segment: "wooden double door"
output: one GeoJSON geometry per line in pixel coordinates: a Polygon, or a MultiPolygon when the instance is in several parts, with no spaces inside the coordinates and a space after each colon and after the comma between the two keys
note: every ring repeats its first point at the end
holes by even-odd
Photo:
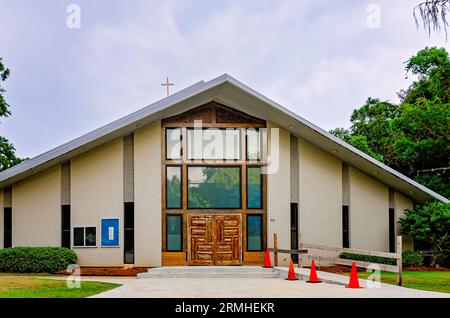
{"type": "Polygon", "coordinates": [[[191,215],[188,215],[188,265],[242,265],[242,255],[241,214],[217,215],[191,215]]]}

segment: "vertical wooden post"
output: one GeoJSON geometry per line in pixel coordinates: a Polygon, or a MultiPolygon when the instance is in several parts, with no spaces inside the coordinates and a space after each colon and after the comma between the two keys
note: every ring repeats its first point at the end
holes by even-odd
{"type": "MultiPolygon", "coordinates": [[[[298,254],[298,267],[301,268],[302,268],[302,264],[303,258],[302,259],[303,254],[298,254]]],[[[302,246],[301,239],[302,235],[300,232],[298,235],[299,244],[298,245],[299,250],[303,249],[302,248],[302,246]]]]}
{"type": "Polygon", "coordinates": [[[399,258],[397,260],[398,274],[397,278],[397,282],[398,286],[402,286],[402,236],[397,236],[396,248],[396,252],[399,256],[399,258]]]}
{"type": "Polygon", "coordinates": [[[274,244],[274,266],[277,267],[278,265],[278,259],[277,242],[277,234],[275,233],[273,234],[274,244]]]}

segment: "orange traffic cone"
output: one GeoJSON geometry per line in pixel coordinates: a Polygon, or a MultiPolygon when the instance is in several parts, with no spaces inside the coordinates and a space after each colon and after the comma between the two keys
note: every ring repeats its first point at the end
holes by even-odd
{"type": "Polygon", "coordinates": [[[289,276],[285,279],[288,280],[298,280],[298,279],[295,273],[292,259],[291,258],[290,263],[288,275],[289,276]]]}
{"type": "Polygon", "coordinates": [[[266,250],[266,253],[263,267],[266,268],[272,268],[269,249],[268,247],[266,250]]]}
{"type": "Polygon", "coordinates": [[[349,284],[344,287],[349,288],[361,288],[359,284],[359,282],[356,267],[356,263],[354,262],[352,262],[352,267],[349,282],[349,284]]]}
{"type": "Polygon", "coordinates": [[[307,283],[318,283],[322,282],[318,280],[315,264],[314,259],[313,259],[311,263],[311,266],[309,280],[308,279],[307,283]]]}

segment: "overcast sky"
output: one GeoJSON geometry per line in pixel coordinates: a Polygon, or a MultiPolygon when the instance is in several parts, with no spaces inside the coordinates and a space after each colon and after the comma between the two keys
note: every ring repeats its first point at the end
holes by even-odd
{"type": "Polygon", "coordinates": [[[165,89],[160,85],[168,75],[178,91],[200,80],[209,80],[224,73],[228,73],[263,94],[327,130],[340,126],[347,127],[351,110],[362,105],[369,96],[396,101],[396,92],[408,86],[412,78],[406,79],[403,62],[425,46],[448,47],[443,33],[428,38],[421,28],[417,31],[411,11],[420,0],[371,1],[357,0],[296,0],[290,1],[270,0],[211,1],[181,0],[168,1],[98,0],[27,0],[0,0],[0,54],[11,71],[11,76],[4,85],[7,90],[6,98],[11,106],[12,117],[0,120],[0,134],[13,142],[20,156],[32,157],[165,97],[165,89]],[[78,4],[81,10],[81,28],[67,28],[68,4],[78,4]],[[374,9],[381,9],[379,29],[374,9]]]}

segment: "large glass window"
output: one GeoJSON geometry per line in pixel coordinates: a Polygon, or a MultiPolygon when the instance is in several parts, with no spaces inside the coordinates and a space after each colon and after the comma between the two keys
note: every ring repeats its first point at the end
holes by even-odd
{"type": "Polygon", "coordinates": [[[247,150],[246,148],[247,160],[252,160],[256,161],[262,159],[262,138],[261,129],[250,128],[246,130],[247,150]]]}
{"type": "Polygon", "coordinates": [[[247,170],[247,209],[262,209],[262,182],[261,167],[248,167],[247,170]]]}
{"type": "Polygon", "coordinates": [[[181,194],[181,166],[166,166],[166,204],[168,209],[179,209],[182,207],[181,194]]]}
{"type": "Polygon", "coordinates": [[[182,251],[182,215],[167,215],[166,222],[166,251],[182,251]]]}
{"type": "Polygon", "coordinates": [[[188,159],[202,160],[237,160],[241,158],[241,130],[233,128],[222,129],[214,128],[210,128],[206,129],[189,129],[187,132],[187,137],[188,159]]]}
{"type": "Polygon", "coordinates": [[[220,208],[237,209],[241,207],[241,186],[240,167],[211,167],[188,167],[188,208],[192,209],[199,208],[220,208]]]}
{"type": "Polygon", "coordinates": [[[179,128],[170,128],[166,129],[166,159],[181,159],[181,129],[179,128]]]}
{"type": "Polygon", "coordinates": [[[263,242],[262,239],[262,215],[255,215],[247,214],[247,251],[261,251],[263,242]]]}

